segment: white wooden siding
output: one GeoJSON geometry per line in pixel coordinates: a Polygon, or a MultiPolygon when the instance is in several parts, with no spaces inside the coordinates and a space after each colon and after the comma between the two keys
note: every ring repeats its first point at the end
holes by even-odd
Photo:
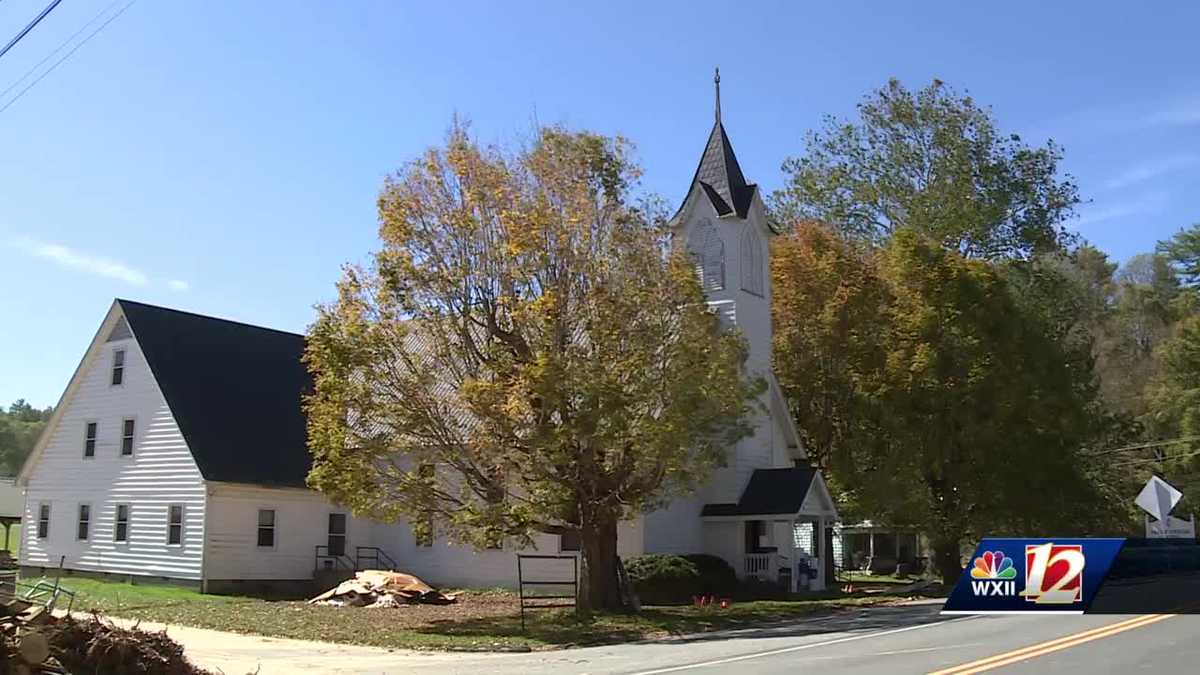
{"type": "Polygon", "coordinates": [[[133,339],[103,342],[120,315],[119,309],[114,309],[82,364],[74,390],[62,404],[63,408],[41,455],[28,473],[24,519],[19,564],[38,567],[56,567],[63,555],[65,568],[197,580],[201,579],[205,496],[201,475],[139,347],[133,339]],[[185,525],[182,545],[167,545],[168,508],[172,503],[185,505],[185,525]],[[114,542],[116,504],[130,504],[128,542],[114,542]],[[120,457],[122,419],[136,418],[134,455],[120,457]],[[92,509],[89,541],[75,540],[79,503],[89,503],[92,509]],[[113,350],[122,348],[126,350],[123,385],[109,386],[113,350]],[[37,505],[44,502],[52,504],[48,539],[37,539],[37,505]],[[83,458],[86,421],[98,422],[95,458],[83,458]]]}
{"type": "Polygon", "coordinates": [[[661,553],[686,554],[702,552],[704,548],[701,513],[705,499],[697,496],[680,498],[673,501],[665,508],[644,515],[644,549],[646,553],[661,553]]]}
{"type": "Polygon", "coordinates": [[[316,547],[327,544],[329,512],[347,514],[346,543],[348,556],[353,559],[355,546],[372,546],[370,521],[353,517],[348,509],[335,506],[315,491],[297,488],[276,488],[209,482],[207,535],[205,545],[206,578],[213,580],[295,580],[312,578],[314,572],[316,547]],[[258,512],[261,508],[276,510],[275,543],[273,547],[257,546],[258,512]]]}
{"type": "MultiPolygon", "coordinates": [[[[403,521],[396,523],[375,523],[373,537],[377,545],[395,559],[401,570],[416,575],[434,586],[483,588],[492,587],[515,588],[517,584],[516,554],[569,555],[573,553],[559,551],[559,539],[558,535],[540,534],[534,537],[535,547],[519,550],[511,546],[503,548],[477,551],[470,547],[452,544],[444,537],[438,536],[431,547],[417,547],[410,527],[403,521]]],[[[626,558],[641,554],[643,550],[642,524],[640,518],[629,522],[621,523],[618,528],[618,555],[626,558]]],[[[544,568],[551,572],[561,571],[553,568],[542,565],[539,569],[544,568]]]]}

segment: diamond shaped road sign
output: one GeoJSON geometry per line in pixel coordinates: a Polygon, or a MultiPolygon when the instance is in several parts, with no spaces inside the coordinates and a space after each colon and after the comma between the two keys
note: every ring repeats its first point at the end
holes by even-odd
{"type": "Polygon", "coordinates": [[[1164,521],[1175,506],[1183,496],[1181,492],[1157,476],[1152,476],[1135,499],[1135,503],[1158,521],[1164,521]]]}

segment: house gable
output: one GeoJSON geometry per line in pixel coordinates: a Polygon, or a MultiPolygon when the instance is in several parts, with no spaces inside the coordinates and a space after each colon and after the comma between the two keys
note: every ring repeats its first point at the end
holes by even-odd
{"type": "Polygon", "coordinates": [[[137,341],[125,323],[121,307],[115,302],[85,353],[51,419],[21,471],[18,482],[25,487],[24,523],[20,560],[22,565],[36,567],[64,566],[73,569],[196,579],[201,577],[205,502],[205,483],[137,341]],[[169,508],[182,506],[184,519],[179,543],[168,542],[169,508]],[[49,526],[45,537],[40,536],[38,524],[42,504],[49,508],[49,526]],[[86,538],[80,538],[80,505],[88,509],[86,538]],[[120,382],[114,384],[113,370],[120,357],[120,382]],[[117,531],[118,510],[123,514],[122,538],[117,531]],[[94,443],[86,443],[90,426],[95,429],[94,443]],[[125,453],[127,431],[132,431],[125,453]]]}

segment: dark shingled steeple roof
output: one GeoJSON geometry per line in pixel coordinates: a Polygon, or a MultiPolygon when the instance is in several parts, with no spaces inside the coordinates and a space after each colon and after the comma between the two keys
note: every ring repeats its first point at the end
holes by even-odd
{"type": "Polygon", "coordinates": [[[712,202],[719,215],[723,216],[733,212],[740,218],[745,218],[756,186],[746,182],[721,121],[717,121],[711,132],[692,184],[699,183],[712,202]]]}
{"type": "Polygon", "coordinates": [[[306,446],[306,424],[301,397],[312,389],[312,380],[302,360],[305,346],[305,336],[126,300],[117,299],[180,430],[205,480],[273,486],[303,487],[312,462],[306,446]]]}
{"type": "Polygon", "coordinates": [[[720,97],[720,78],[718,70],[714,79],[716,93],[715,122],[690,187],[694,190],[698,184],[708,197],[721,217],[735,212],[739,218],[746,218],[756,185],[747,183],[738,163],[721,120],[720,97]]]}

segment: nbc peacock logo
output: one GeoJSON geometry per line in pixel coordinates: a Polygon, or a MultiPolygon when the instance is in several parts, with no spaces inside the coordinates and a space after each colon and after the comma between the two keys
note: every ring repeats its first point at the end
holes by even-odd
{"type": "Polygon", "coordinates": [[[999,550],[985,552],[974,559],[970,572],[972,593],[977,596],[1016,596],[1016,585],[1015,578],[1017,573],[1012,559],[999,550]]]}

